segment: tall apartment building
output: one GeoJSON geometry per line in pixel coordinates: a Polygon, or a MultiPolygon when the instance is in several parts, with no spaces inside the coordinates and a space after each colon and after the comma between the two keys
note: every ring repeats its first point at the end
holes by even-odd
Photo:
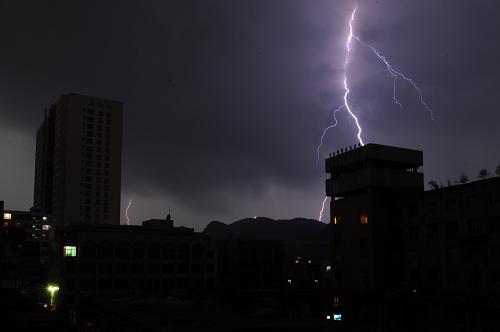
{"type": "Polygon", "coordinates": [[[44,120],[37,133],[34,197],[33,209],[51,215],[54,224],[96,223],[119,224],[120,208],[121,173],[122,133],[122,102],[70,93],[61,96],[45,113],[44,120]]]}
{"type": "Polygon", "coordinates": [[[369,144],[334,155],[326,160],[326,171],[329,177],[326,181],[326,194],[331,197],[331,226],[333,234],[333,242],[334,290],[341,293],[372,293],[383,292],[398,285],[398,280],[403,268],[403,262],[400,237],[402,223],[397,212],[413,200],[419,201],[423,191],[423,174],[419,172],[423,162],[423,155],[420,151],[373,144],[369,144]]]}

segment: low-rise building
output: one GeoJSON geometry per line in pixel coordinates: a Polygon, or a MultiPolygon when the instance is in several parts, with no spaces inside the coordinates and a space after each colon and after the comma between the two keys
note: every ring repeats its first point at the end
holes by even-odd
{"type": "Polygon", "coordinates": [[[49,217],[38,212],[9,210],[2,209],[2,224],[0,238],[0,288],[13,288],[25,291],[30,290],[38,290],[46,284],[48,275],[49,232],[51,228],[49,217]]]}
{"type": "Polygon", "coordinates": [[[139,296],[151,294],[158,295],[167,295],[176,294],[185,295],[210,292],[215,286],[216,258],[214,247],[208,237],[189,228],[183,227],[174,227],[169,215],[166,220],[150,220],[143,222],[143,226],[93,225],[75,225],[57,226],[52,234],[50,281],[59,285],[62,297],[70,300],[74,297],[111,297],[132,295],[139,296]]]}

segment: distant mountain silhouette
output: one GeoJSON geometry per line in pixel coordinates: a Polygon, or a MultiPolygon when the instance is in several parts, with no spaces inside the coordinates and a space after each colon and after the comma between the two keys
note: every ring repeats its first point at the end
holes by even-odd
{"type": "Polygon", "coordinates": [[[213,221],[208,224],[203,232],[215,240],[221,240],[230,238],[253,239],[268,239],[283,240],[285,243],[285,250],[288,256],[315,256],[313,257],[327,256],[328,250],[329,233],[327,229],[328,225],[313,219],[297,218],[289,220],[277,220],[261,217],[255,218],[246,218],[227,225],[218,221],[213,221]]]}

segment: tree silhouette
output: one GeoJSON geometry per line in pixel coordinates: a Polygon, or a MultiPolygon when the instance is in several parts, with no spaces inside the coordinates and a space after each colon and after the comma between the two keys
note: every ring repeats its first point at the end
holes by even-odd
{"type": "Polygon", "coordinates": [[[489,172],[485,169],[481,169],[478,174],[478,178],[480,179],[484,179],[490,176],[489,172]]]}
{"type": "Polygon", "coordinates": [[[468,182],[469,180],[468,176],[464,173],[462,173],[459,177],[459,182],[462,184],[464,184],[468,182]]]}
{"type": "Polygon", "coordinates": [[[434,180],[430,180],[428,183],[431,187],[433,189],[437,189],[439,188],[439,184],[435,181],[434,180]]]}

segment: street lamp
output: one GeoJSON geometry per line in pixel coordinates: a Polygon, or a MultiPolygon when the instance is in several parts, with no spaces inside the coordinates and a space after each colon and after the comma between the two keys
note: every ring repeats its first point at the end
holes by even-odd
{"type": "Polygon", "coordinates": [[[59,290],[59,286],[53,284],[49,284],[47,287],[47,291],[49,292],[50,296],[50,303],[51,311],[54,307],[54,304],[53,306],[55,295],[59,290]]]}

